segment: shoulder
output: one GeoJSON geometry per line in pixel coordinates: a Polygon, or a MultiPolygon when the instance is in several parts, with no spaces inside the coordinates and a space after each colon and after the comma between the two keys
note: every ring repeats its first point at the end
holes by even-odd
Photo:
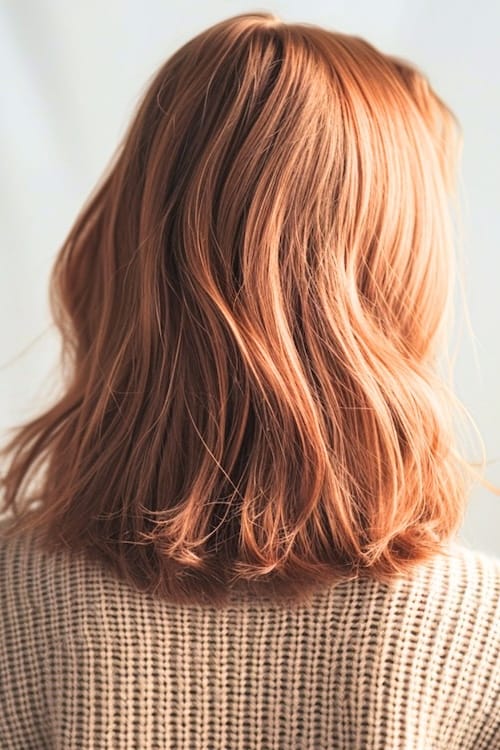
{"type": "Polygon", "coordinates": [[[490,647],[487,656],[500,658],[500,558],[469,547],[462,542],[450,542],[446,552],[436,556],[426,563],[416,568],[414,574],[405,579],[398,580],[394,587],[395,595],[405,602],[408,617],[414,616],[427,622],[429,629],[429,637],[446,638],[463,652],[465,643],[468,652],[490,647]]]}
{"type": "Polygon", "coordinates": [[[1,516],[0,521],[0,581],[5,585],[21,584],[25,579],[36,581],[38,574],[42,574],[44,567],[50,563],[51,554],[47,552],[39,542],[37,530],[18,532],[14,534],[8,533],[11,520],[1,516]]]}
{"type": "Polygon", "coordinates": [[[450,541],[444,553],[436,555],[424,563],[417,565],[409,575],[396,579],[388,589],[396,596],[427,599],[431,600],[435,608],[439,609],[441,606],[449,611],[450,607],[467,605],[491,608],[496,609],[500,604],[500,558],[488,553],[471,548],[462,542],[450,541]]]}
{"type": "Polygon", "coordinates": [[[473,549],[463,543],[455,542],[450,544],[448,554],[438,556],[428,565],[428,578],[423,578],[431,593],[435,594],[444,605],[454,605],[459,606],[461,610],[470,608],[478,614],[488,612],[492,614],[497,613],[500,606],[500,558],[488,553],[473,549]]]}
{"type": "Polygon", "coordinates": [[[413,572],[392,580],[390,584],[367,579],[358,579],[334,589],[322,602],[324,610],[336,615],[328,618],[332,625],[331,635],[338,674],[346,671],[361,678],[344,682],[343,699],[354,715],[365,709],[382,722],[390,723],[394,733],[403,735],[417,721],[431,746],[471,748],[485,750],[494,747],[500,733],[500,559],[456,542],[449,544],[445,552],[415,566],[413,572]]]}
{"type": "Polygon", "coordinates": [[[10,633],[16,623],[23,623],[23,627],[32,627],[34,633],[38,633],[40,637],[45,633],[45,629],[54,619],[55,614],[64,614],[71,609],[87,584],[90,588],[94,582],[92,576],[86,573],[87,567],[81,555],[74,555],[70,549],[47,550],[43,545],[37,530],[7,533],[10,525],[2,516],[0,520],[0,599],[3,603],[0,614],[0,620],[3,624],[10,623],[10,633]]]}
{"type": "Polygon", "coordinates": [[[427,713],[436,716],[436,731],[444,738],[461,735],[465,747],[473,747],[478,750],[494,747],[500,736],[500,559],[490,554],[473,549],[462,543],[455,542],[449,545],[448,554],[437,556],[418,570],[413,578],[397,586],[403,602],[399,621],[401,650],[405,655],[400,664],[404,671],[408,658],[412,664],[411,670],[413,689],[422,696],[420,700],[427,713]]]}
{"type": "Polygon", "coordinates": [[[492,603],[492,599],[498,604],[500,593],[500,558],[488,553],[471,548],[461,542],[454,542],[449,544],[449,551],[447,555],[437,556],[430,566],[433,576],[438,579],[443,575],[458,595],[474,597],[484,603],[492,603]]]}

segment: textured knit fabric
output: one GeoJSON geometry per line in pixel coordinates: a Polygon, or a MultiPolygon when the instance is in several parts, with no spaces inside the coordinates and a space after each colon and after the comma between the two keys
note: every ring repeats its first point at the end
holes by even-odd
{"type": "Polygon", "coordinates": [[[132,589],[78,554],[43,552],[28,535],[0,540],[0,590],[2,598],[0,621],[0,745],[2,750],[197,749],[363,750],[369,748],[412,750],[499,750],[500,744],[500,560],[453,542],[451,559],[441,554],[393,587],[364,579],[346,582],[314,595],[314,603],[297,607],[276,606],[269,597],[252,600],[232,594],[231,605],[220,612],[207,606],[173,605],[132,589]]]}

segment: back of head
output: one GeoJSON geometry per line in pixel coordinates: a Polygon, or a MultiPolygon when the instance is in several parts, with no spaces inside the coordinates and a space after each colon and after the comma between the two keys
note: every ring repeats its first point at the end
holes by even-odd
{"type": "Polygon", "coordinates": [[[168,59],[153,78],[111,166],[74,225],[57,258],[52,277],[52,310],[64,340],[65,391],[53,408],[21,427],[8,448],[13,460],[4,478],[5,506],[19,514],[16,528],[43,528],[47,544],[84,548],[113,565],[124,577],[173,600],[222,602],[231,582],[272,583],[276,596],[308,594],[316,586],[362,574],[389,581],[440,550],[463,519],[467,478],[453,441],[449,392],[435,370],[452,291],[453,249],[448,201],[452,192],[459,134],[455,119],[420,72],[408,63],[382,53],[362,39],[308,24],[286,23],[269,13],[251,13],[224,20],[192,39],[168,59]]]}

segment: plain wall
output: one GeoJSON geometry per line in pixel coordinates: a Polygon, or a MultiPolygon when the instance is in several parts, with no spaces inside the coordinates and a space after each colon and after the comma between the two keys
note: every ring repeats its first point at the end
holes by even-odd
{"type": "MultiPolygon", "coordinates": [[[[466,297],[473,333],[463,333],[456,368],[455,389],[480,429],[491,465],[486,472],[487,479],[500,486],[500,343],[498,335],[500,312],[498,282],[500,275],[500,154],[498,132],[500,117],[500,46],[498,42],[500,4],[492,2],[359,1],[355,2],[287,1],[255,5],[245,2],[162,2],[151,0],[68,3],[61,0],[12,0],[0,6],[0,59],[4,76],[1,91],[0,152],[2,166],[0,211],[1,251],[0,298],[0,432],[38,412],[50,397],[46,376],[56,373],[59,343],[49,316],[47,289],[49,273],[56,254],[83,203],[108,162],[152,73],[176,48],[209,25],[237,13],[254,10],[273,10],[286,21],[304,21],[363,36],[386,52],[414,60],[459,118],[465,135],[460,187],[465,201],[464,238],[466,297]]],[[[459,536],[470,545],[500,556],[500,498],[478,484],[471,493],[467,518],[459,536]]],[[[479,460],[477,450],[467,458],[479,460]]]]}

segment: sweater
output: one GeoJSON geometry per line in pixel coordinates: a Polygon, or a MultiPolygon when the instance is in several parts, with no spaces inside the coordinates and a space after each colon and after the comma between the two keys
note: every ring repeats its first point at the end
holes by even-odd
{"type": "Polygon", "coordinates": [[[440,553],[391,586],[361,577],[319,591],[307,605],[275,604],[269,596],[253,600],[231,594],[230,604],[222,610],[205,605],[176,605],[134,589],[79,553],[43,551],[25,531],[10,539],[0,537],[0,747],[4,750],[98,750],[102,749],[269,750],[366,750],[500,750],[500,560],[450,541],[450,557],[440,553]]]}

